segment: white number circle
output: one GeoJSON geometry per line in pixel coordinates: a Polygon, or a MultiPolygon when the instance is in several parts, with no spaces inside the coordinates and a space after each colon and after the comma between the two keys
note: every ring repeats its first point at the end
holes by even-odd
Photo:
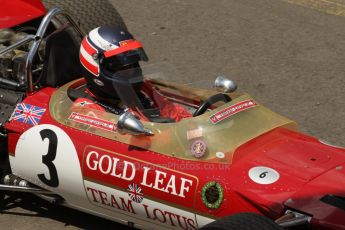
{"type": "Polygon", "coordinates": [[[52,191],[63,196],[67,200],[77,200],[85,195],[82,191],[84,190],[83,181],[79,159],[76,149],[71,139],[64,130],[56,126],[45,124],[35,126],[24,132],[20,137],[16,146],[15,156],[10,158],[10,161],[13,173],[37,185],[52,191]]]}
{"type": "Polygon", "coordinates": [[[280,178],[280,174],[275,170],[271,168],[262,166],[258,166],[250,169],[248,173],[250,179],[259,184],[272,184],[276,182],[280,178]]]}

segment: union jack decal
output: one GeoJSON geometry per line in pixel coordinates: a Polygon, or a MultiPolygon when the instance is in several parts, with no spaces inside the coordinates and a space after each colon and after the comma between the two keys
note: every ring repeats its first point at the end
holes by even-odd
{"type": "Polygon", "coordinates": [[[34,126],[38,125],[41,118],[46,110],[46,109],[36,106],[24,103],[19,103],[21,104],[18,104],[16,109],[11,119],[11,120],[15,120],[29,125],[34,126]]]}
{"type": "Polygon", "coordinates": [[[143,197],[142,189],[136,184],[129,184],[128,187],[127,192],[128,190],[128,194],[131,200],[137,203],[141,203],[142,202],[144,198],[143,197]]]}

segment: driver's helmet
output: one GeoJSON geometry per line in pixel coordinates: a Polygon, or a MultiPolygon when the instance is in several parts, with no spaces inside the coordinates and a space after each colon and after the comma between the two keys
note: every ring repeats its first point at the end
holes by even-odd
{"type": "Polygon", "coordinates": [[[125,84],[129,84],[136,89],[140,88],[143,78],[140,72],[139,61],[147,61],[148,59],[143,48],[141,43],[133,38],[133,37],[126,29],[110,25],[105,25],[92,30],[83,38],[80,50],[80,60],[83,67],[83,73],[89,89],[95,96],[103,98],[118,98],[118,96],[116,88],[118,83],[125,84]]]}

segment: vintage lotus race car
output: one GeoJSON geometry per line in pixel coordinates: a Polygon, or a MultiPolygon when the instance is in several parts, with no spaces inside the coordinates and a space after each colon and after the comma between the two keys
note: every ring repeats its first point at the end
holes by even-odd
{"type": "MultiPolygon", "coordinates": [[[[198,88],[193,84],[182,84],[174,81],[173,71],[164,65],[146,65],[141,68],[146,81],[153,85],[156,91],[170,101],[186,108],[193,116],[177,122],[162,120],[150,121],[140,120],[128,110],[111,112],[93,109],[84,105],[88,102],[75,103],[76,91],[86,87],[80,71],[79,48],[83,32],[71,16],[62,9],[53,8],[48,12],[40,1],[0,1],[9,10],[0,12],[0,168],[2,199],[9,192],[30,192],[46,200],[142,229],[234,229],[276,229],[306,226],[317,229],[345,229],[345,149],[324,143],[317,139],[298,132],[297,125],[292,121],[269,110],[247,94],[235,93],[236,83],[219,76],[215,81],[215,88],[198,88]]],[[[132,100],[136,95],[128,91],[126,96],[132,100]]]]}

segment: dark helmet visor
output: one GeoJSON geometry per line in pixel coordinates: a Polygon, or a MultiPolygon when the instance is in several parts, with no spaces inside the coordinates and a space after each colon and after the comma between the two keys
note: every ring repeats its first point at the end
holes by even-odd
{"type": "Polygon", "coordinates": [[[107,71],[113,73],[123,69],[125,67],[139,62],[140,61],[145,61],[149,60],[143,48],[140,48],[132,50],[107,58],[103,59],[103,63],[102,64],[107,71]]]}

